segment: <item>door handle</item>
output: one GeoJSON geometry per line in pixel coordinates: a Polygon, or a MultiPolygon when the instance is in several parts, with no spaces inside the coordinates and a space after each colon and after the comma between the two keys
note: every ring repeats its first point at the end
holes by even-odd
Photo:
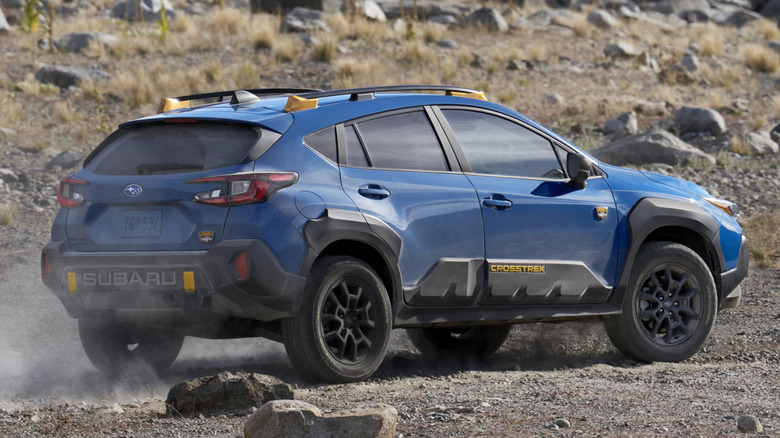
{"type": "Polygon", "coordinates": [[[374,184],[368,184],[370,185],[363,186],[358,189],[358,193],[363,196],[370,199],[384,199],[390,196],[390,192],[378,185],[374,184]]]}
{"type": "Polygon", "coordinates": [[[493,195],[489,198],[485,198],[482,202],[484,206],[491,208],[498,211],[502,211],[511,208],[513,205],[512,201],[505,198],[501,195],[493,195]]]}

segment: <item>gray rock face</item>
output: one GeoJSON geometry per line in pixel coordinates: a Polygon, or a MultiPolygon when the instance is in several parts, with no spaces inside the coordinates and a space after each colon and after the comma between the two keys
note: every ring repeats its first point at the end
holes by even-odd
{"type": "Polygon", "coordinates": [[[281,26],[281,32],[290,32],[305,33],[317,30],[328,32],[332,31],[324,21],[325,13],[317,10],[300,7],[296,7],[287,14],[282,21],[281,26]]]}
{"type": "Polygon", "coordinates": [[[244,438],[303,438],[328,437],[351,438],[394,438],[397,420],[397,411],[393,407],[382,404],[362,409],[335,412],[330,414],[324,414],[319,408],[306,402],[289,400],[268,402],[255,412],[244,425],[244,438]]]}
{"type": "Polygon", "coordinates": [[[634,165],[638,166],[653,163],[660,163],[672,165],[683,164],[683,165],[700,160],[715,164],[715,158],[687,144],[667,131],[659,130],[653,130],[624,138],[608,144],[591,152],[593,156],[608,163],[618,165],[634,165]]]}
{"type": "MultiPolygon", "coordinates": [[[[379,4],[372,0],[364,0],[360,1],[356,1],[356,6],[358,14],[363,16],[371,20],[379,22],[386,22],[387,20],[386,14],[379,4]]],[[[344,4],[341,8],[342,12],[347,12],[345,9],[347,5],[345,1],[344,4]]]]}
{"type": "Polygon", "coordinates": [[[41,68],[35,75],[35,79],[42,83],[49,83],[62,88],[66,88],[72,86],[78,86],[86,79],[90,78],[101,81],[109,79],[110,75],[102,70],[94,69],[83,69],[70,66],[55,65],[41,68]]]}
{"type": "Polygon", "coordinates": [[[118,2],[112,9],[112,17],[123,19],[127,21],[155,21],[159,20],[163,2],[165,7],[165,14],[168,20],[172,20],[176,18],[176,13],[172,4],[167,0],[140,0],[140,11],[136,12],[136,0],[126,0],[118,2]]]}
{"type": "Polygon", "coordinates": [[[763,433],[763,428],[758,418],[752,416],[747,415],[738,417],[737,422],[737,427],[740,432],[747,433],[753,433],[751,432],[759,433],[763,433]]]}
{"type": "Polygon", "coordinates": [[[287,12],[297,7],[301,7],[318,10],[331,14],[338,13],[342,11],[343,0],[250,0],[253,13],[260,12],[264,12],[272,14],[283,13],[287,12]]]}
{"type": "Polygon", "coordinates": [[[780,152],[780,147],[777,142],[770,137],[770,133],[764,132],[752,132],[747,134],[746,139],[746,143],[752,155],[773,154],[780,152]]]}
{"type": "Polygon", "coordinates": [[[760,10],[760,14],[767,18],[771,18],[776,19],[780,18],[780,0],[771,0],[760,10]]]}
{"type": "Polygon", "coordinates": [[[614,28],[617,24],[617,20],[608,12],[604,10],[595,10],[587,16],[587,21],[593,25],[602,29],[609,29],[614,28]]]}
{"type": "MultiPolygon", "coordinates": [[[[441,2],[418,0],[417,5],[417,14],[419,19],[423,20],[440,15],[451,15],[458,18],[462,18],[471,12],[474,9],[468,5],[463,5],[447,2],[441,2]]],[[[408,18],[412,17],[413,11],[413,1],[403,1],[403,13],[401,9],[401,2],[397,0],[384,0],[377,2],[382,8],[388,19],[395,19],[404,16],[408,18]]]]}
{"type": "Polygon", "coordinates": [[[684,56],[680,62],[680,66],[689,72],[693,72],[699,70],[700,64],[698,57],[695,54],[689,53],[684,56]]]}
{"type": "Polygon", "coordinates": [[[509,30],[509,25],[499,12],[492,8],[485,7],[479,9],[470,15],[467,20],[467,23],[485,28],[491,31],[506,32],[509,30]]]}
{"type": "Polygon", "coordinates": [[[681,18],[689,22],[705,22],[710,20],[711,9],[708,0],[675,0],[670,2],[671,4],[672,12],[681,18]]]}
{"type": "Polygon", "coordinates": [[[630,44],[623,42],[617,42],[619,43],[610,44],[605,47],[604,50],[605,55],[612,57],[621,58],[631,58],[639,56],[641,53],[640,51],[630,44]]]}
{"type": "Polygon", "coordinates": [[[104,45],[107,49],[119,39],[114,35],[96,32],[80,32],[78,33],[70,33],[54,40],[54,45],[58,50],[68,52],[79,53],[86,49],[94,42],[100,43],[104,45]]]}
{"type": "Polygon", "coordinates": [[[169,391],[166,402],[168,415],[195,416],[199,414],[208,415],[241,412],[273,400],[292,399],[293,393],[289,385],[274,377],[255,373],[238,373],[222,372],[215,376],[204,377],[184,382],[175,386],[169,391]]]}
{"type": "Polygon", "coordinates": [[[57,166],[63,169],[68,169],[74,167],[78,165],[83,161],[84,157],[82,153],[77,151],[64,151],[56,156],[52,159],[45,165],[46,169],[51,169],[57,166]]]}
{"type": "Polygon", "coordinates": [[[0,9],[0,33],[4,33],[10,31],[10,26],[7,21],[2,9],[0,9]]]}
{"type": "Polygon", "coordinates": [[[606,135],[610,136],[611,139],[615,140],[631,135],[636,134],[638,130],[638,125],[636,113],[632,111],[620,115],[616,118],[607,120],[604,126],[604,131],[606,135]]]}
{"type": "Polygon", "coordinates": [[[674,117],[674,124],[681,134],[693,132],[693,133],[708,132],[716,136],[726,132],[726,124],[721,114],[714,110],[710,109],[689,106],[686,106],[676,111],[674,117]]]}

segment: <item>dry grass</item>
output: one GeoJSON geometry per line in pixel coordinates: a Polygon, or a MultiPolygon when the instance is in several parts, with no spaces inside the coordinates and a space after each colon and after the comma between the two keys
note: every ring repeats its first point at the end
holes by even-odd
{"type": "Polygon", "coordinates": [[[741,155],[748,156],[752,155],[752,151],[747,143],[746,139],[735,133],[730,139],[731,151],[737,154],[741,155]]]}
{"type": "Polygon", "coordinates": [[[771,49],[760,44],[750,43],[743,46],[740,51],[741,58],[745,66],[755,71],[765,73],[773,73],[780,68],[780,55],[779,55],[771,49]]]}
{"type": "Polygon", "coordinates": [[[276,60],[280,62],[291,62],[296,60],[300,57],[304,50],[304,45],[300,38],[296,35],[280,35],[276,39],[274,44],[273,53],[276,60]]]}
{"type": "Polygon", "coordinates": [[[753,32],[761,38],[766,41],[777,41],[780,37],[780,31],[777,24],[774,20],[763,19],[757,20],[750,24],[749,27],[753,32]]]}
{"type": "Polygon", "coordinates": [[[70,123],[76,120],[76,115],[73,110],[69,102],[65,101],[60,101],[55,104],[53,108],[59,122],[64,123],[70,123]]]}
{"type": "Polygon", "coordinates": [[[0,127],[12,127],[18,125],[22,119],[22,115],[25,110],[24,100],[16,98],[13,94],[2,92],[4,93],[0,93],[0,127]]]}
{"type": "Polygon", "coordinates": [[[310,55],[310,59],[320,62],[331,62],[337,58],[338,54],[338,41],[335,36],[328,34],[324,34],[317,37],[318,41],[311,50],[310,55]]]}
{"type": "Polygon", "coordinates": [[[17,205],[11,204],[0,208],[0,226],[13,226],[16,216],[18,212],[17,205]]]}
{"type": "Polygon", "coordinates": [[[443,39],[447,38],[449,32],[447,29],[447,27],[441,24],[430,22],[425,22],[422,26],[422,32],[423,40],[428,43],[434,43],[443,39]]]}
{"type": "Polygon", "coordinates": [[[437,58],[437,54],[435,50],[425,44],[423,41],[404,41],[396,51],[396,57],[397,61],[403,64],[407,69],[420,66],[424,64],[432,64],[436,62],[437,58]]]}
{"type": "Polygon", "coordinates": [[[702,64],[702,65],[699,71],[700,76],[716,86],[726,88],[727,91],[732,92],[736,92],[743,80],[743,69],[736,66],[725,66],[714,69],[707,64],[702,64]]]}
{"type": "Polygon", "coordinates": [[[743,230],[750,243],[750,252],[751,260],[759,266],[766,268],[780,268],[780,235],[777,231],[780,227],[780,215],[776,214],[766,214],[754,217],[748,221],[743,226],[743,230]]]}
{"type": "Polygon", "coordinates": [[[769,119],[767,114],[763,113],[753,113],[750,119],[749,124],[751,130],[755,132],[760,130],[769,124],[769,119]]]}

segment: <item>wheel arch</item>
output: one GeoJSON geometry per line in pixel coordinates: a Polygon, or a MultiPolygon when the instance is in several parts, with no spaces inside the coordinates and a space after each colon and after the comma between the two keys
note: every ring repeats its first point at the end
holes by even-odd
{"type": "Polygon", "coordinates": [[[657,241],[667,241],[684,245],[698,254],[709,268],[715,282],[718,298],[721,299],[721,271],[725,263],[722,253],[716,249],[719,247],[719,223],[710,213],[693,203],[677,200],[661,198],[643,198],[630,211],[627,218],[630,238],[622,271],[618,280],[616,291],[612,298],[612,304],[619,306],[622,302],[638,250],[646,243],[657,241]]]}
{"type": "Polygon", "coordinates": [[[328,210],[322,218],[310,221],[304,228],[303,233],[308,244],[309,250],[300,271],[301,275],[307,276],[317,260],[327,256],[339,255],[355,257],[367,263],[379,276],[389,294],[391,305],[402,298],[400,272],[398,268],[398,254],[400,253],[401,239],[390,227],[375,218],[365,216],[358,212],[335,210],[328,210]]]}

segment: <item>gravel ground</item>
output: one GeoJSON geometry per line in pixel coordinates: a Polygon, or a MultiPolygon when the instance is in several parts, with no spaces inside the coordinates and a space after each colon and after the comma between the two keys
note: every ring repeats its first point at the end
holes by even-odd
{"type": "MultiPolygon", "coordinates": [[[[212,418],[185,419],[165,416],[164,402],[168,389],[180,381],[228,370],[271,374],[295,386],[295,398],[315,404],[326,412],[382,402],[398,409],[397,436],[437,437],[442,436],[730,436],[737,434],[736,417],[754,415],[763,424],[763,436],[780,436],[780,328],[780,294],[777,287],[780,271],[753,268],[743,285],[745,296],[741,308],[721,312],[710,340],[699,354],[680,364],[639,364],[622,357],[609,343],[601,323],[524,324],[516,326],[505,346],[487,361],[475,363],[431,363],[418,354],[400,330],[395,333],[391,352],[373,379],[357,384],[313,386],[302,382],[292,370],[281,345],[267,340],[208,341],[188,338],[178,360],[162,379],[138,376],[121,385],[106,380],[88,363],[79,343],[76,324],[39,279],[39,249],[48,239],[48,232],[56,207],[28,208],[22,203],[14,226],[0,226],[0,285],[0,436],[241,436],[248,413],[212,418]]],[[[681,172],[743,203],[751,213],[761,213],[760,201],[744,194],[769,184],[762,176],[774,182],[777,171],[775,159],[760,165],[743,165],[744,171],[714,170],[710,172],[681,172]]],[[[50,175],[33,169],[25,174],[31,185],[50,182],[50,175]]],[[[9,157],[12,168],[23,168],[22,157],[9,157]]]]}

